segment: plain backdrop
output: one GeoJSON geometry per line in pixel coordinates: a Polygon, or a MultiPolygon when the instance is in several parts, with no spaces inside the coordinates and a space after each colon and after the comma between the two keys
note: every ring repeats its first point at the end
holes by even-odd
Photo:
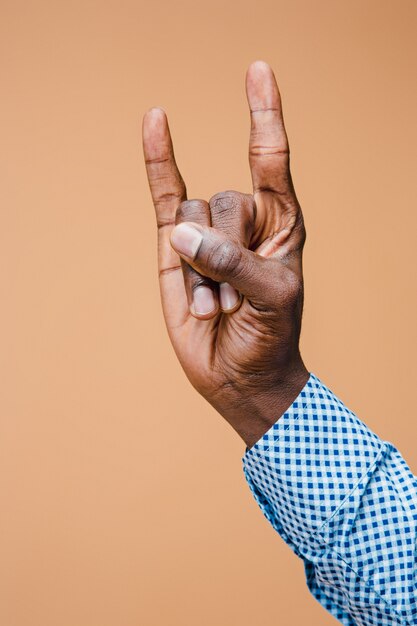
{"type": "Polygon", "coordinates": [[[417,3],[405,0],[269,0],[225,2],[117,0],[2,0],[0,10],[1,107],[0,132],[0,621],[3,626],[229,626],[328,625],[337,623],[315,600],[306,587],[303,564],[272,529],[253,500],[241,470],[244,442],[190,386],[175,358],[166,333],[159,302],[154,215],[142,160],[140,129],[143,112],[157,104],[168,112],[178,160],[191,197],[207,197],[229,188],[251,192],[247,155],[249,120],[244,89],[245,70],[251,61],[263,58],[273,66],[280,86],[292,154],[292,172],[308,230],[305,251],[305,307],[301,346],[306,365],[381,437],[394,443],[417,474],[415,389],[416,373],[416,109],[417,3]]]}

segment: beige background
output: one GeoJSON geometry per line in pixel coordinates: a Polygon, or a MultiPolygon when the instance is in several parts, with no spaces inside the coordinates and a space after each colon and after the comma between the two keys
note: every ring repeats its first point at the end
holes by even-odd
{"type": "Polygon", "coordinates": [[[306,296],[302,348],[307,367],[316,373],[380,436],[396,444],[417,474],[415,409],[416,287],[416,40],[416,1],[315,1],[164,2],[76,0],[69,2],[1,0],[1,113],[0,498],[0,625],[5,626],[263,626],[336,623],[311,596],[304,582],[303,564],[269,526],[251,496],[240,467],[245,444],[190,386],[176,361],[164,328],[157,285],[154,217],[142,162],[140,129],[142,115],[151,105],[163,105],[169,114],[178,160],[192,197],[208,197],[227,188],[251,191],[247,158],[248,116],[244,91],[244,71],[252,60],[263,58],[273,65],[280,85],[292,151],[293,173],[308,232],[305,254],[306,296]]]}

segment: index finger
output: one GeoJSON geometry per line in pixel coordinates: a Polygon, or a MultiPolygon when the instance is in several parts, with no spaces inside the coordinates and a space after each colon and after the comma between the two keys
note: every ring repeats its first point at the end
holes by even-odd
{"type": "Polygon", "coordinates": [[[165,112],[160,108],[153,108],[146,113],[143,120],[143,146],[147,175],[155,209],[158,228],[168,225],[175,225],[175,212],[180,203],[186,199],[186,190],[185,185],[176,163],[173,148],[168,122],[165,112]]]}
{"type": "Polygon", "coordinates": [[[256,61],[249,66],[246,77],[246,90],[251,116],[251,127],[249,147],[249,158],[254,192],[271,191],[284,194],[289,188],[289,147],[283,120],[281,100],[275,76],[271,68],[266,62],[256,61]]]}
{"type": "Polygon", "coordinates": [[[189,313],[180,258],[171,246],[170,239],[171,232],[175,225],[175,218],[176,210],[182,201],[186,200],[186,187],[175,161],[172,141],[165,112],[159,108],[153,108],[145,114],[143,121],[143,147],[147,174],[156,216],[158,231],[158,256],[159,278],[163,309],[168,329],[178,328],[186,320],[189,313]]]}

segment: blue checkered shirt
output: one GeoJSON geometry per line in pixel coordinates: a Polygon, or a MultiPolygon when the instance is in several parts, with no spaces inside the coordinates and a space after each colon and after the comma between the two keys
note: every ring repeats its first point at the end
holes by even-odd
{"type": "Polygon", "coordinates": [[[417,480],[394,445],[379,438],[311,372],[309,380],[291,406],[277,421],[243,456],[243,470],[251,491],[266,518],[289,546],[304,562],[307,585],[315,598],[345,626],[417,625],[417,480]]]}

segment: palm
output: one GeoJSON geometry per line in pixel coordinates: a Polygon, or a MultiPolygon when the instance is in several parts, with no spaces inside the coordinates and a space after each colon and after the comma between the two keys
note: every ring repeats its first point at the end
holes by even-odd
{"type": "Polygon", "coordinates": [[[206,207],[205,223],[222,231],[274,265],[274,274],[284,284],[296,284],[297,293],[288,306],[286,302],[275,302],[281,306],[282,315],[276,320],[276,313],[261,309],[254,300],[243,297],[241,306],[231,314],[219,310],[209,318],[201,319],[190,311],[189,301],[190,283],[197,274],[194,269],[182,261],[170,244],[171,231],[180,219],[177,208],[186,200],[186,188],[175,162],[167,120],[163,110],[153,109],[145,116],[143,133],[145,160],[158,223],[159,273],[163,311],[170,338],[177,355],[188,377],[194,386],[211,401],[213,394],[228,385],[250,385],[253,379],[259,387],[259,375],[274,371],[288,342],[287,326],[291,327],[291,318],[301,315],[302,295],[301,250],[305,239],[302,216],[293,188],[289,171],[288,143],[283,124],[279,93],[272,72],[267,65],[257,63],[249,69],[247,77],[247,93],[252,119],[249,154],[253,184],[253,196],[235,194],[237,198],[242,197],[238,210],[216,212],[212,203],[206,207]]]}
{"type": "Polygon", "coordinates": [[[207,321],[196,319],[190,315],[181,328],[172,329],[170,333],[172,343],[180,361],[190,380],[197,389],[207,397],[236,381],[241,381],[251,374],[256,375],[256,371],[265,371],[265,362],[274,348],[273,343],[278,343],[276,336],[273,341],[262,332],[262,323],[257,317],[256,312],[245,298],[240,309],[232,315],[221,313],[214,319],[207,321]]]}

